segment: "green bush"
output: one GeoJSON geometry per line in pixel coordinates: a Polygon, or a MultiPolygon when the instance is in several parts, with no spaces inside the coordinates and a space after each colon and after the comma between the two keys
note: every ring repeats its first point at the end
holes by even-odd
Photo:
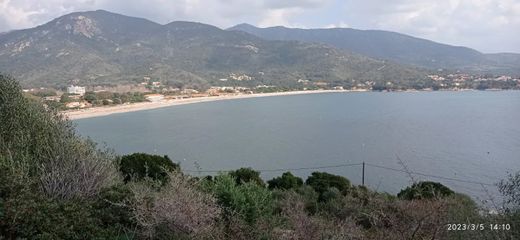
{"type": "Polygon", "coordinates": [[[286,172],[282,174],[282,176],[274,178],[273,179],[268,181],[268,188],[271,189],[283,189],[285,190],[290,189],[295,189],[301,187],[303,184],[303,180],[300,178],[295,176],[290,172],[286,172]]]}
{"type": "Polygon", "coordinates": [[[411,186],[406,188],[400,191],[397,196],[401,199],[407,200],[420,199],[426,199],[441,198],[449,196],[455,193],[452,190],[445,186],[440,183],[436,182],[425,181],[423,182],[415,183],[411,186]]]}
{"type": "Polygon", "coordinates": [[[228,218],[236,213],[241,217],[249,224],[254,224],[257,220],[271,216],[273,214],[274,204],[272,193],[267,189],[253,182],[248,182],[241,184],[237,184],[237,180],[230,175],[218,175],[211,184],[209,188],[216,196],[220,205],[224,207],[225,214],[228,218]]]}
{"type": "Polygon", "coordinates": [[[130,155],[126,155],[121,158],[120,165],[120,171],[122,172],[125,182],[132,180],[140,180],[146,177],[163,182],[165,182],[168,176],[168,172],[174,171],[179,169],[179,165],[172,162],[168,156],[164,156],[152,155],[144,153],[135,153],[130,155]]]}
{"type": "Polygon", "coordinates": [[[313,172],[307,179],[305,183],[313,188],[320,196],[320,200],[323,201],[325,191],[326,193],[331,188],[336,188],[342,194],[346,194],[351,187],[350,181],[344,177],[323,172],[313,172]]]}
{"type": "Polygon", "coordinates": [[[118,176],[115,164],[115,156],[108,150],[102,151],[98,150],[96,144],[89,140],[82,139],[76,132],[73,124],[55,109],[45,107],[40,102],[25,98],[18,83],[12,78],[0,75],[0,156],[3,156],[1,164],[7,167],[15,180],[21,183],[34,182],[38,183],[38,190],[53,198],[67,199],[78,198],[89,198],[96,194],[103,188],[111,185],[118,176]]]}
{"type": "Polygon", "coordinates": [[[240,169],[233,171],[232,171],[228,174],[234,178],[235,178],[237,184],[239,184],[251,182],[256,184],[260,186],[265,186],[265,184],[260,176],[260,172],[254,170],[250,168],[240,168],[240,169]]]}
{"type": "MultiPolygon", "coordinates": [[[[117,226],[105,224],[96,214],[90,202],[79,200],[54,200],[28,189],[23,189],[4,200],[5,205],[10,206],[5,211],[0,221],[1,234],[7,238],[16,239],[117,239],[126,234],[117,226]]],[[[101,212],[104,209],[96,209],[101,212]]]]}
{"type": "Polygon", "coordinates": [[[517,174],[509,174],[508,178],[499,182],[498,187],[500,192],[504,197],[505,204],[507,209],[514,210],[520,210],[520,172],[515,173],[517,174]]]}
{"type": "Polygon", "coordinates": [[[102,190],[93,202],[92,205],[95,216],[106,226],[110,226],[126,233],[133,234],[137,224],[134,217],[133,218],[132,206],[135,200],[132,192],[128,185],[120,184],[102,190]]]}

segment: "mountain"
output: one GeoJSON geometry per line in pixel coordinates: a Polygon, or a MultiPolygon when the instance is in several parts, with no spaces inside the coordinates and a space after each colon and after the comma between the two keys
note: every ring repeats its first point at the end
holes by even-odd
{"type": "Polygon", "coordinates": [[[0,35],[0,72],[10,73],[27,86],[62,86],[73,83],[83,85],[131,83],[140,82],[146,77],[156,80],[193,87],[205,87],[216,84],[224,84],[219,80],[233,76],[247,75],[252,80],[227,82],[226,84],[253,86],[260,84],[283,86],[293,86],[301,79],[318,82],[323,81],[340,85],[350,85],[367,81],[374,81],[378,83],[394,82],[403,85],[424,84],[426,72],[414,67],[403,66],[385,61],[345,52],[321,43],[307,43],[292,41],[265,40],[251,34],[239,31],[227,31],[207,24],[188,22],[174,22],[163,25],[141,18],[130,17],[101,10],[95,11],[71,13],[34,28],[8,32],[0,35]]]}
{"type": "Polygon", "coordinates": [[[375,58],[391,60],[402,64],[406,64],[435,69],[446,69],[488,73],[520,74],[520,54],[509,53],[507,54],[484,54],[476,50],[469,48],[438,43],[428,40],[393,32],[376,30],[360,30],[348,28],[316,29],[303,29],[280,27],[259,28],[248,24],[241,24],[228,29],[232,31],[241,31],[249,33],[268,40],[294,40],[306,42],[311,42],[322,43],[342,49],[375,58]]]}

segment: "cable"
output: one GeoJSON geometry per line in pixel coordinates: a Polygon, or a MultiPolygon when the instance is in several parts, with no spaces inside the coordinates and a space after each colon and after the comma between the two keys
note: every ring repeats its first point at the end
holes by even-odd
{"type": "MultiPolygon", "coordinates": [[[[461,182],[475,184],[490,186],[495,186],[495,184],[484,183],[475,181],[472,181],[459,179],[447,177],[439,176],[428,174],[417,172],[410,171],[409,173],[422,176],[429,177],[446,180],[461,182]]],[[[406,173],[408,173],[409,172],[399,169],[397,169],[383,166],[367,163],[365,163],[366,165],[378,168],[395,171],[406,173]]]]}
{"type": "MultiPolygon", "coordinates": [[[[346,164],[334,165],[324,166],[310,167],[294,168],[274,169],[264,169],[256,170],[254,171],[263,172],[272,172],[289,171],[310,170],[319,169],[336,168],[343,167],[358,166],[364,164],[362,163],[354,163],[350,164],[346,164]]],[[[227,172],[234,171],[232,170],[200,170],[202,171],[194,170],[185,170],[183,171],[189,172],[193,172],[198,173],[196,172],[205,173],[212,173],[227,172]]]]}
{"type": "MultiPolygon", "coordinates": [[[[497,186],[494,184],[492,184],[474,181],[460,179],[448,177],[439,176],[423,173],[411,171],[407,171],[400,169],[393,168],[379,165],[369,163],[365,163],[365,165],[370,166],[377,168],[399,172],[405,173],[409,173],[421,176],[434,178],[452,181],[474,184],[489,186],[497,186]]],[[[289,171],[312,170],[320,169],[337,168],[343,167],[358,166],[364,163],[353,163],[351,164],[345,164],[320,166],[312,167],[292,168],[270,169],[261,169],[255,171],[262,172],[276,172],[289,171]]],[[[212,173],[229,172],[234,170],[184,170],[185,172],[196,173],[212,173]]]]}

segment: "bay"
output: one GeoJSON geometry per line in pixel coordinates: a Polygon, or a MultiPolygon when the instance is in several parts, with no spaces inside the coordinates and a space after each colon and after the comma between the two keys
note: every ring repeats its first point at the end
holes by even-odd
{"type": "Polygon", "coordinates": [[[440,182],[459,192],[465,193],[479,200],[487,200],[498,196],[496,187],[491,186],[511,172],[520,171],[520,91],[469,91],[464,92],[326,93],[230,100],[200,103],[76,120],[78,132],[108,146],[121,154],[140,152],[168,155],[185,170],[195,175],[215,174],[217,170],[231,170],[243,167],[251,167],[262,171],[262,177],[266,180],[282,174],[285,168],[304,178],[314,171],[324,171],[345,176],[355,184],[362,184],[362,167],[360,163],[365,162],[365,184],[373,189],[394,194],[414,180],[430,180],[440,182]]]}

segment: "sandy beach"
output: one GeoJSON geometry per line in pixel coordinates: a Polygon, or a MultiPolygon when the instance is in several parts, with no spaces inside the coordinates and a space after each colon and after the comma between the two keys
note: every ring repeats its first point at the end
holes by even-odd
{"type": "Polygon", "coordinates": [[[72,120],[96,117],[104,116],[112,114],[130,112],[153,109],[186,104],[225,100],[238,99],[262,97],[306,94],[327,93],[350,92],[347,90],[313,90],[311,91],[298,91],[282,92],[270,93],[248,94],[227,95],[190,98],[170,100],[166,100],[155,102],[145,102],[102,107],[96,107],[77,110],[63,111],[62,113],[70,119],[72,120]]]}

